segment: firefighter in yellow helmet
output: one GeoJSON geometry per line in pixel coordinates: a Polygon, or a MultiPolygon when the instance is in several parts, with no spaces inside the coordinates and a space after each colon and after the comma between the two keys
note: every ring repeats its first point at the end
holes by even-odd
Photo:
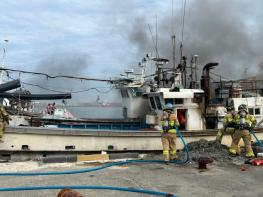
{"type": "Polygon", "coordinates": [[[220,129],[217,134],[216,140],[221,143],[222,141],[223,136],[227,134],[231,135],[232,137],[235,131],[235,125],[234,118],[236,114],[235,110],[234,112],[234,107],[232,106],[228,106],[227,109],[227,113],[224,117],[223,122],[223,128],[220,129]]]}
{"type": "Polygon", "coordinates": [[[9,123],[10,117],[9,119],[9,115],[6,111],[3,106],[0,106],[0,143],[4,141],[2,139],[5,128],[5,124],[8,123],[9,123]]]}
{"type": "Polygon", "coordinates": [[[173,105],[169,103],[168,103],[163,110],[163,113],[161,117],[161,128],[162,126],[161,133],[161,137],[163,148],[163,150],[164,160],[167,165],[170,160],[174,160],[177,158],[176,153],[176,131],[175,126],[177,127],[179,126],[179,122],[176,116],[173,112],[173,105]]]}
{"type": "Polygon", "coordinates": [[[252,149],[251,144],[251,136],[249,132],[250,129],[254,128],[257,122],[254,116],[249,114],[247,110],[247,106],[243,104],[238,107],[238,112],[236,116],[235,117],[234,121],[236,125],[236,129],[234,135],[233,133],[233,138],[231,146],[229,150],[229,151],[231,154],[236,155],[238,152],[238,144],[241,138],[242,138],[245,144],[246,152],[246,157],[253,157],[255,156],[252,149]]]}

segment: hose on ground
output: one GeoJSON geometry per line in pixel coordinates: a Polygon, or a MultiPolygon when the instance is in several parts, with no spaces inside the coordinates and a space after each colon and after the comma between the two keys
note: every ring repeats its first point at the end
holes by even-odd
{"type": "MultiPolygon", "coordinates": [[[[168,193],[157,191],[147,189],[135,188],[116,187],[114,186],[33,186],[29,187],[21,187],[5,188],[1,188],[0,186],[0,192],[9,191],[41,190],[60,189],[68,188],[71,189],[94,189],[113,190],[124,191],[129,192],[142,193],[159,196],[172,197],[176,197],[176,195],[168,193]]],[[[98,167],[88,168],[80,170],[63,171],[59,172],[16,172],[4,173],[0,173],[0,176],[30,176],[49,175],[53,175],[74,174],[83,173],[100,170],[106,168],[113,166],[117,166],[134,163],[164,163],[164,161],[162,160],[127,160],[129,161],[124,161],[106,164],[98,167]]],[[[175,127],[177,131],[177,133],[184,146],[183,151],[186,152],[186,159],[184,160],[178,160],[172,161],[172,163],[179,164],[184,164],[188,162],[189,162],[190,158],[189,150],[187,145],[177,127],[175,127]]]]}
{"type": "Polygon", "coordinates": [[[253,129],[250,129],[249,132],[253,135],[256,140],[258,145],[263,148],[263,144],[261,142],[257,137],[253,129]]]}

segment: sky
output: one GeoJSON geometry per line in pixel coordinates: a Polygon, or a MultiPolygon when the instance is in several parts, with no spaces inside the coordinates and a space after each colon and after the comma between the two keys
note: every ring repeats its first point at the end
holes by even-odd
{"type": "MultiPolygon", "coordinates": [[[[7,48],[7,54],[5,67],[14,69],[89,77],[111,78],[120,74],[126,69],[137,65],[147,52],[154,54],[154,43],[156,27],[156,19],[157,17],[158,49],[160,56],[171,59],[171,35],[176,34],[177,50],[179,55],[179,44],[182,40],[182,20],[184,0],[100,0],[0,0],[0,48],[7,48]],[[8,43],[3,42],[8,39],[8,43]]],[[[247,67],[247,75],[261,75],[263,68],[263,42],[262,35],[263,25],[260,21],[263,17],[263,1],[257,0],[252,1],[246,0],[186,0],[184,32],[183,42],[184,46],[184,53],[190,61],[191,55],[199,54],[199,71],[207,62],[220,62],[215,72],[222,75],[225,79],[232,79],[243,78],[247,67]]],[[[109,89],[108,84],[80,81],[52,80],[41,77],[11,73],[12,78],[19,78],[23,81],[40,85],[67,92],[80,90],[85,88],[98,87],[105,91],[109,89]]],[[[82,95],[80,99],[95,100],[100,93],[93,92],[93,94],[82,95]]],[[[37,93],[44,91],[31,86],[23,85],[37,93]]],[[[106,94],[105,99],[110,96],[106,94]]],[[[116,96],[112,96],[113,101],[116,96]]]]}

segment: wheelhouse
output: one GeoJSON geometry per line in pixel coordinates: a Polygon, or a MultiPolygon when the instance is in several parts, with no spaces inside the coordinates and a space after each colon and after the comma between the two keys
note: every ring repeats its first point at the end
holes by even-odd
{"type": "Polygon", "coordinates": [[[155,112],[158,117],[160,116],[164,107],[167,103],[171,103],[174,107],[174,111],[180,123],[179,129],[184,130],[200,130],[204,129],[204,119],[203,115],[204,97],[204,91],[200,89],[181,89],[177,92],[173,92],[168,88],[162,88],[156,92],[147,93],[148,100],[151,110],[155,112]]]}

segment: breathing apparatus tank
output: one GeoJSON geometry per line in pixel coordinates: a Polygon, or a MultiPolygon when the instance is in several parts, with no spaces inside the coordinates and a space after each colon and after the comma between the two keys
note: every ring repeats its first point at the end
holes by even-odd
{"type": "Polygon", "coordinates": [[[169,120],[170,116],[169,118],[171,112],[173,111],[173,105],[171,103],[167,103],[164,108],[163,111],[164,109],[163,114],[163,130],[164,132],[168,132],[169,130],[169,120]]]}
{"type": "Polygon", "coordinates": [[[247,113],[247,109],[246,105],[242,104],[238,107],[238,113],[240,117],[239,124],[239,129],[245,129],[245,128],[250,126],[251,125],[247,125],[246,118],[247,113]]]}

